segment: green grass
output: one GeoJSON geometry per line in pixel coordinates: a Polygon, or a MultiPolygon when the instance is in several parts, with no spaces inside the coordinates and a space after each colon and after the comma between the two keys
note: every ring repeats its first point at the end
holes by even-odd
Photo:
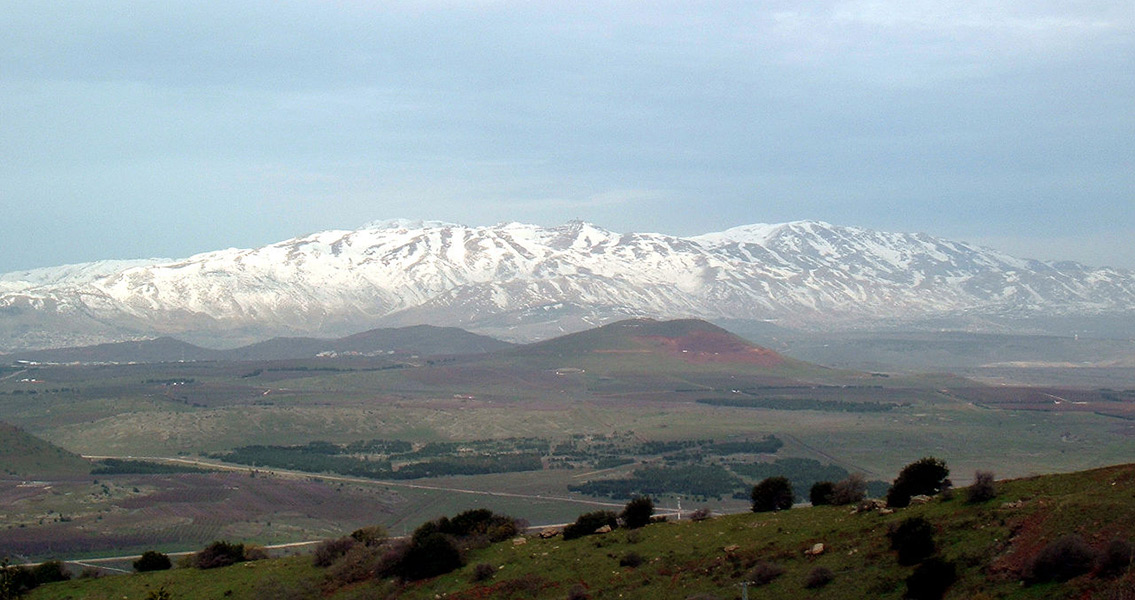
{"type": "MultiPolygon", "coordinates": [[[[1045,543],[1068,533],[1079,533],[1097,547],[1116,537],[1135,539],[1135,464],[1071,474],[1048,476],[999,483],[997,498],[977,505],[967,504],[963,492],[886,515],[873,512],[852,514],[848,507],[798,508],[776,514],[739,514],[706,521],[656,524],[635,532],[624,531],[572,540],[527,538],[524,544],[505,542],[468,553],[466,566],[450,574],[404,587],[399,597],[407,600],[441,598],[515,598],[562,599],[573,585],[585,583],[592,599],[632,599],[684,598],[701,592],[723,598],[739,597],[739,586],[758,562],[769,561],[784,567],[784,574],[766,586],[749,588],[750,598],[901,599],[912,568],[898,565],[885,534],[888,527],[912,516],[924,517],[934,525],[940,556],[957,564],[960,577],[946,598],[995,598],[1018,599],[1108,597],[1103,594],[1132,588],[1135,571],[1117,580],[1099,580],[1085,575],[1064,584],[1021,586],[1020,570],[1045,543]],[[813,569],[822,565],[836,574],[832,584],[817,590],[804,590],[803,579],[813,569]],[[485,583],[471,583],[473,565],[485,562],[498,568],[495,576],[485,583]],[[646,560],[637,568],[619,566],[619,560],[632,551],[646,560]],[[804,551],[821,542],[827,550],[820,556],[806,556],[804,551]]],[[[60,600],[67,598],[143,598],[146,591],[164,583],[178,600],[227,597],[253,599],[267,578],[290,586],[324,585],[323,574],[310,566],[307,558],[288,558],[206,572],[184,569],[157,574],[121,576],[44,586],[30,594],[31,600],[60,600]]],[[[360,589],[341,589],[329,598],[359,597],[360,589]]]]}

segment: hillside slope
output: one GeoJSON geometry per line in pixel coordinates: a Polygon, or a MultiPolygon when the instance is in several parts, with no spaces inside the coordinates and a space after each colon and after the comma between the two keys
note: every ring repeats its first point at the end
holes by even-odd
{"type": "Polygon", "coordinates": [[[32,600],[139,597],[162,585],[177,599],[227,597],[252,600],[270,589],[278,597],[307,597],[304,593],[332,598],[389,597],[424,599],[527,598],[561,600],[573,590],[578,598],[617,598],[651,600],[662,598],[737,598],[740,584],[779,570],[769,583],[749,587],[749,598],[902,599],[915,566],[900,565],[888,539],[887,530],[915,516],[930,522],[937,557],[953,565],[959,578],[946,592],[946,599],[995,598],[1130,598],[1135,586],[1135,573],[1125,566],[1109,576],[1097,569],[1064,582],[1022,584],[1022,579],[1045,545],[1074,533],[1097,553],[1115,539],[1130,541],[1135,537],[1135,464],[1076,473],[1000,482],[994,499],[969,505],[962,489],[950,499],[939,498],[888,515],[872,511],[855,514],[847,507],[796,508],[779,513],[741,514],[697,522],[655,524],[636,531],[623,530],[569,541],[531,537],[468,552],[465,566],[448,575],[400,586],[389,581],[342,585],[329,570],[313,568],[308,558],[298,557],[210,571],[184,570],[46,585],[32,593],[32,600]],[[810,574],[820,567],[831,572],[831,583],[809,589],[804,586],[810,574]],[[474,568],[482,564],[491,565],[488,579],[475,581],[474,568]],[[820,554],[807,554],[817,544],[824,544],[820,554]]]}
{"type": "Polygon", "coordinates": [[[68,477],[84,475],[90,472],[90,463],[79,456],[40,439],[8,423],[0,422],[0,478],[24,478],[47,479],[58,477],[68,477]]]}

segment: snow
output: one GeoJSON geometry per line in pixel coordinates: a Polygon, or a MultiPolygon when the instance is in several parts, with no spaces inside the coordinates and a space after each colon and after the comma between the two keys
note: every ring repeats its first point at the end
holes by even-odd
{"type": "Polygon", "coordinates": [[[513,222],[480,228],[400,219],[371,223],[361,229],[325,231],[255,249],[226,249],[177,260],[107,261],[0,275],[0,305],[10,305],[33,291],[41,310],[85,312],[108,323],[127,317],[167,329],[171,320],[202,319],[219,327],[284,329],[291,332],[313,332],[339,320],[364,316],[375,319],[408,309],[431,307],[450,322],[466,323],[507,311],[528,310],[533,319],[552,305],[587,307],[593,318],[619,314],[769,319],[790,325],[809,322],[928,316],[960,311],[1002,310],[1007,302],[1026,301],[1037,310],[1128,309],[1135,305],[1135,276],[1122,270],[1095,270],[1072,263],[1048,264],[1014,258],[998,252],[919,234],[885,233],[812,221],[749,225],[687,238],[651,233],[618,234],[580,220],[551,228],[513,222]]]}

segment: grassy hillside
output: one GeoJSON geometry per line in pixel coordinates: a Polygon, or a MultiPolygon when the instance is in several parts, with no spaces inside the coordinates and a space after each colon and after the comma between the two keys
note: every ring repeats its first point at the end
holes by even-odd
{"type": "Polygon", "coordinates": [[[31,435],[16,427],[0,421],[0,478],[9,477],[44,479],[49,478],[82,475],[90,473],[90,464],[79,456],[31,435]]]}
{"type": "Polygon", "coordinates": [[[1096,571],[1059,583],[1021,583],[1042,548],[1061,537],[1074,533],[1097,552],[1113,540],[1135,539],[1135,464],[1064,475],[1046,476],[998,483],[996,497],[974,505],[967,502],[965,491],[888,514],[873,511],[854,513],[847,507],[798,508],[778,513],[732,515],[701,522],[659,523],[634,531],[623,530],[573,540],[528,538],[496,544],[467,553],[465,566],[450,574],[401,587],[385,580],[338,586],[328,570],[313,568],[308,558],[297,557],[246,564],[208,572],[189,569],[50,584],[35,590],[29,597],[36,600],[75,598],[142,598],[163,585],[174,599],[215,598],[385,598],[420,599],[433,598],[518,598],[561,599],[567,597],[644,599],[673,598],[738,598],[742,582],[780,571],[768,584],[749,587],[750,598],[902,599],[915,566],[900,566],[887,536],[888,530],[915,516],[931,523],[937,556],[955,567],[959,578],[947,591],[945,598],[1130,598],[1135,588],[1135,573],[1126,568],[1108,577],[1096,571]],[[806,589],[805,581],[816,568],[828,569],[833,579],[825,586],[806,589]],[[475,583],[474,571],[481,564],[492,577],[475,583]],[[821,543],[825,551],[812,557],[806,551],[821,543]]]}

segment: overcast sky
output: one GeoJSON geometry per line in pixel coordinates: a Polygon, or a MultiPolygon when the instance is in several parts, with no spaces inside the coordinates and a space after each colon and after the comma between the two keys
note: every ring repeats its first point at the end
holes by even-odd
{"type": "Polygon", "coordinates": [[[0,272],[107,258],[174,257],[225,247],[253,247],[310,232],[398,217],[487,225],[508,220],[553,225],[578,217],[613,230],[697,234],[749,223],[808,219],[981,242],[1021,256],[1135,268],[1135,1],[647,2],[61,2],[4,2],[0,13],[0,272]]]}

